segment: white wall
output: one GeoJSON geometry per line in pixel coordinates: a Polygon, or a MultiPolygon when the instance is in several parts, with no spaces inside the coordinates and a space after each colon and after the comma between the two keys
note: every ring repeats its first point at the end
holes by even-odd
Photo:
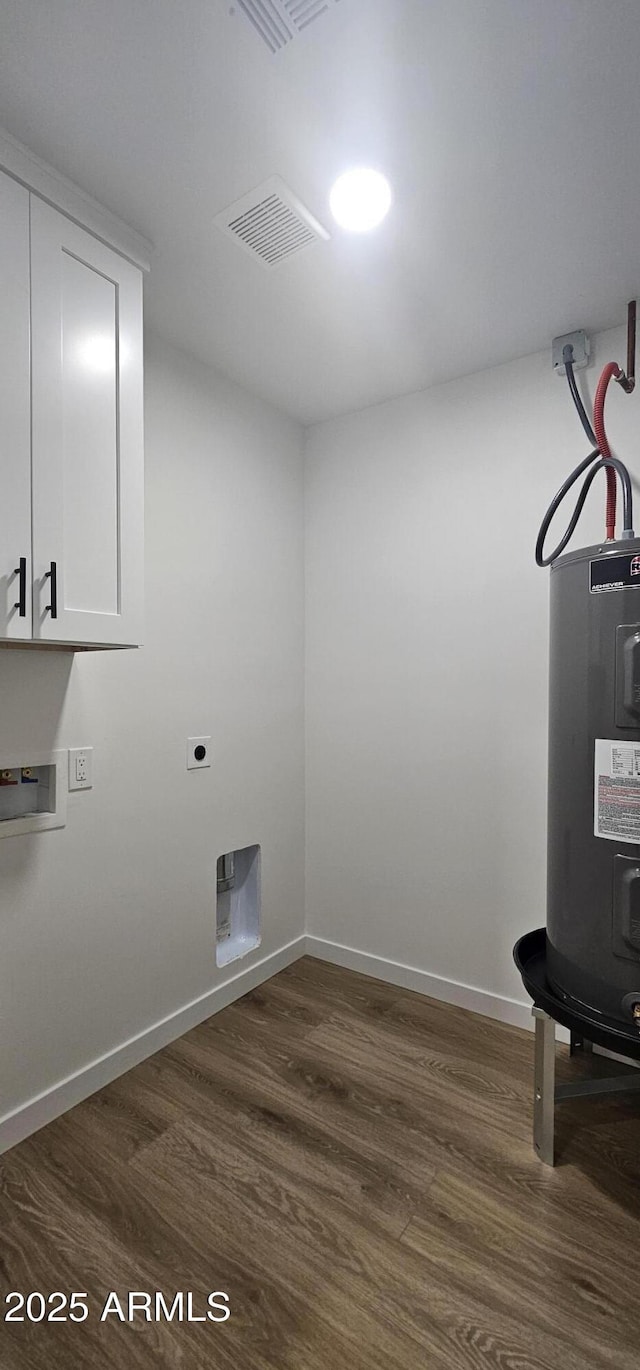
{"type": "MultiPolygon", "coordinates": [[[[304,929],[303,560],[301,433],[295,424],[155,338],[147,346],[146,463],[147,467],[146,638],[142,651],[83,654],[0,652],[0,752],[88,745],[95,747],[95,789],[70,795],[66,830],[0,840],[0,1148],[55,1112],[155,1047],[154,1025],[185,1012],[162,1030],[167,1040],[223,1001],[235,973],[267,974],[304,929]],[[216,971],[214,949],[215,860],[219,852],[256,842],[263,846],[263,947],[239,965],[216,971]],[[214,736],[212,770],[186,773],[185,739],[206,732],[214,736]]],[[[398,962],[424,973],[479,987],[490,995],[524,997],[510,960],[514,937],[544,920],[547,621],[547,575],[533,564],[533,541],[545,503],[585,447],[563,384],[551,375],[547,353],[319,426],[309,432],[307,447],[307,924],[313,948],[331,956],[336,943],[382,959],[385,974],[398,962]]],[[[628,398],[614,387],[608,424],[619,453],[635,465],[639,397],[628,398]]],[[[594,491],[580,542],[600,537],[603,491],[594,491]]],[[[608,355],[622,356],[623,334],[599,337],[590,384],[608,355]]]]}
{"type": "Polygon", "coordinates": [[[51,1087],[300,936],[303,930],[303,552],[301,431],[292,421],[153,338],[146,352],[146,637],[142,650],[78,655],[0,651],[0,752],[74,746],[94,746],[94,789],[70,795],[66,830],[0,840],[0,1119],[51,1087]],[[264,943],[258,952],[223,972],[215,970],[215,860],[221,852],[257,842],[262,845],[264,943]],[[211,733],[213,740],[213,768],[186,773],[186,738],[211,733]]]}
{"type": "MultiPolygon", "coordinates": [[[[549,352],[319,425],[307,436],[307,927],[312,936],[498,995],[525,999],[510,956],[515,937],[545,920],[545,852],[548,576],[533,563],[535,538],[544,509],[564,478],[588,449],[564,383],[551,373],[549,352]]],[[[613,384],[607,411],[609,432],[619,454],[638,472],[640,395],[629,398],[613,384]]],[[[576,547],[603,537],[604,476],[593,489],[576,547]]],[[[623,330],[597,338],[588,383],[593,386],[605,359],[625,359],[623,330]]]]}

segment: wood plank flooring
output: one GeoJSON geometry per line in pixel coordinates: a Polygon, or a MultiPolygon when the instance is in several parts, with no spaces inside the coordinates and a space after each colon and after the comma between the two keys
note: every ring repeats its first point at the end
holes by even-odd
{"type": "MultiPolygon", "coordinates": [[[[533,1036],[320,962],[304,958],[0,1159],[0,1291],[86,1292],[91,1313],[85,1323],[0,1323],[0,1370],[339,1370],[636,1370],[640,1361],[640,1101],[635,1097],[567,1102],[558,1112],[558,1165],[553,1172],[534,1159],[531,1138],[533,1036]],[[108,1293],[161,1292],[170,1305],[176,1291],[192,1291],[194,1313],[203,1316],[209,1291],[228,1292],[232,1316],[225,1323],[99,1319],[108,1293]]],[[[570,1061],[561,1048],[559,1078],[591,1069],[591,1062],[570,1061]]],[[[619,1068],[596,1059],[603,1073],[619,1068]]]]}

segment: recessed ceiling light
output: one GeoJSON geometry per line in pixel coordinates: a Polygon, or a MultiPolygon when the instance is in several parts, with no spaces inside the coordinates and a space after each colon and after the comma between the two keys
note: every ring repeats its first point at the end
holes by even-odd
{"type": "Polygon", "coordinates": [[[391,188],[386,178],[378,171],[366,168],[356,168],[343,173],[335,182],[330,193],[330,208],[335,219],[342,228],[355,232],[363,232],[375,228],[383,219],[389,210],[392,199],[391,188]]]}

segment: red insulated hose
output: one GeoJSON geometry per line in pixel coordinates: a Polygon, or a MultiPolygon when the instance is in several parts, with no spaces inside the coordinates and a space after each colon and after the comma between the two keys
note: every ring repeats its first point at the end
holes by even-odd
{"type": "MultiPolygon", "coordinates": [[[[594,418],[594,429],[598,447],[602,456],[609,459],[612,454],[608,443],[604,423],[604,407],[607,390],[611,379],[620,377],[622,373],[617,363],[609,362],[605,366],[601,374],[596,391],[593,410],[594,418]]],[[[606,539],[615,539],[616,505],[617,486],[615,469],[607,466],[606,473],[607,496],[606,501],[606,539]]]]}

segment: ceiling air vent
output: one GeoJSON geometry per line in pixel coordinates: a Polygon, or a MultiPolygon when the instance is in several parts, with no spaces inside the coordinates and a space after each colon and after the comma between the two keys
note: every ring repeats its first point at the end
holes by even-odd
{"type": "Polygon", "coordinates": [[[215,217],[215,224],[270,269],[319,240],[328,240],[329,235],[279,178],[274,176],[215,217]]]}
{"type": "Polygon", "coordinates": [[[237,0],[240,9],[252,24],[259,35],[271,51],[275,53],[284,47],[298,34],[304,31],[317,19],[329,12],[339,0],[237,0]]]}

